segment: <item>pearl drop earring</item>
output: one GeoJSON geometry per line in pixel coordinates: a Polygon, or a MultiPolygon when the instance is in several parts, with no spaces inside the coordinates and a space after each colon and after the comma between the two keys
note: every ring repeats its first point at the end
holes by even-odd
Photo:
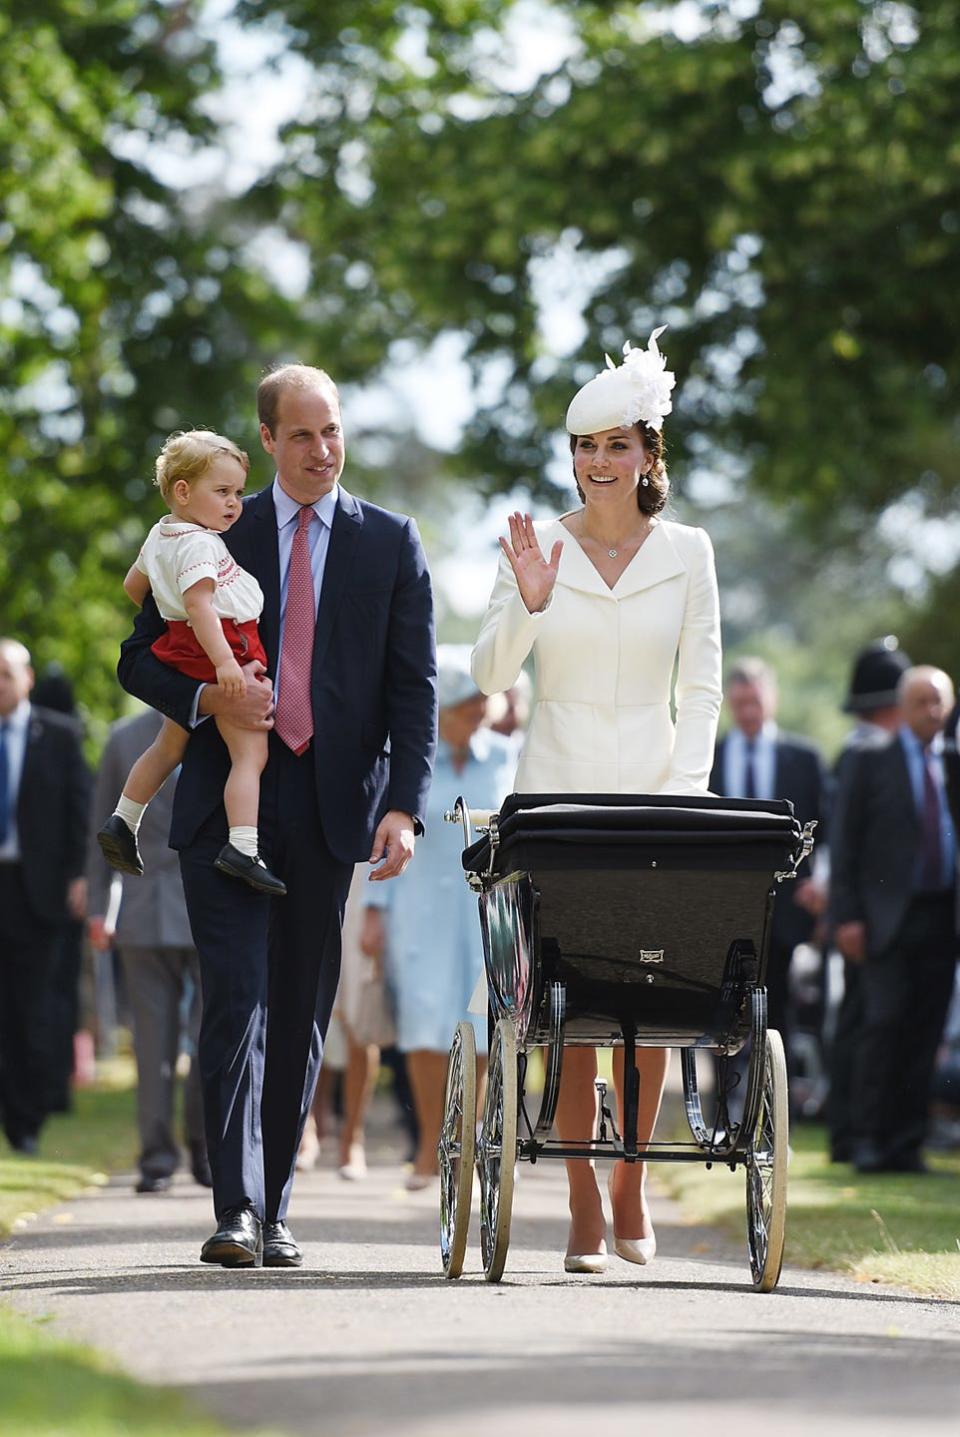
{"type": "Polygon", "coordinates": [[[649,477],[646,475],[643,476],[642,483],[643,487],[649,487],[649,477]]]}

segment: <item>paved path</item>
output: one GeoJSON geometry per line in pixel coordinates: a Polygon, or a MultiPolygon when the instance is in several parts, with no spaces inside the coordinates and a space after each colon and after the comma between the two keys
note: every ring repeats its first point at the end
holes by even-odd
{"type": "Polygon", "coordinates": [[[196,1252],[210,1229],[209,1196],[184,1179],[168,1196],[139,1199],[121,1178],[22,1229],[0,1254],[4,1298],[29,1314],[55,1314],[63,1328],[114,1353],[129,1370],[151,1381],[176,1383],[236,1428],[266,1426],[329,1437],[383,1432],[395,1437],[432,1437],[436,1434],[595,1434],[632,1433],[706,1434],[717,1427],[748,1437],[754,1434],[863,1434],[956,1432],[960,1398],[960,1304],[924,1300],[826,1275],[787,1270],[775,1295],[751,1292],[745,1251],[708,1232],[684,1226],[666,1199],[655,1202],[661,1254],[648,1272],[613,1259],[606,1276],[567,1278],[559,1264],[566,1231],[563,1172],[551,1164],[522,1168],[516,1196],[513,1237],[504,1282],[494,1287],[482,1281],[474,1233],[464,1279],[446,1284],[438,1266],[434,1193],[406,1195],[397,1161],[375,1168],[363,1184],[347,1184],[327,1169],[299,1178],[292,1223],[307,1250],[307,1265],[299,1271],[228,1272],[199,1266],[196,1252]]]}

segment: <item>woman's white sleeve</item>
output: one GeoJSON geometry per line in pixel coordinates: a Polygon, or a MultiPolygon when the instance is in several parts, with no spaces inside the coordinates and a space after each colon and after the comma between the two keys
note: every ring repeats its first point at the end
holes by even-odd
{"type": "Polygon", "coordinates": [[[704,530],[697,530],[698,549],[692,569],[679,645],[679,663],[675,690],[676,728],[669,777],[662,791],[670,793],[691,794],[705,791],[713,762],[716,733],[722,698],[722,660],[718,590],[712,544],[704,530]]]}
{"type": "Polygon", "coordinates": [[[538,631],[551,600],[538,613],[530,614],[520,594],[512,569],[505,555],[501,552],[497,577],[471,658],[471,673],[481,691],[487,694],[498,693],[510,688],[516,681],[524,663],[532,648],[538,631]]]}

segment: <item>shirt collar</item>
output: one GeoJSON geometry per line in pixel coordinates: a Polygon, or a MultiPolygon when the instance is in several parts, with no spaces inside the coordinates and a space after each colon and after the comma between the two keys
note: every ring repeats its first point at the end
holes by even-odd
{"type": "Polygon", "coordinates": [[[778,736],[778,728],[775,720],[767,720],[753,740],[749,740],[742,730],[736,726],[731,727],[730,733],[735,736],[735,741],[741,744],[745,748],[752,743],[755,751],[761,744],[775,744],[778,736]]]}
{"type": "MultiPolygon", "coordinates": [[[[923,745],[911,728],[906,723],[900,726],[899,734],[901,741],[907,751],[919,755],[924,752],[923,745]]],[[[942,752],[943,744],[943,735],[938,733],[932,741],[929,747],[929,752],[934,755],[938,755],[942,752]]]]}
{"type": "Polygon", "coordinates": [[[31,709],[30,699],[23,699],[7,718],[8,730],[14,732],[21,733],[25,731],[28,725],[31,709]]]}
{"type": "MultiPolygon", "coordinates": [[[[298,517],[302,506],[285,491],[279,481],[279,477],[275,477],[273,484],[273,498],[277,520],[277,528],[281,529],[298,517]]],[[[339,497],[339,485],[335,484],[331,490],[311,506],[318,519],[331,529],[339,497]]]]}

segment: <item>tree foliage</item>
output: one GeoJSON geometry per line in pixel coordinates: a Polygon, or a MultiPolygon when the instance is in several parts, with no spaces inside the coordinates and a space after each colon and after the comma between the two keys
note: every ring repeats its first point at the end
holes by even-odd
{"type": "Polygon", "coordinates": [[[240,232],[211,194],[191,195],[185,184],[190,162],[214,137],[201,101],[220,83],[213,47],[198,38],[190,5],[145,0],[36,0],[0,15],[0,524],[0,610],[3,628],[26,641],[39,662],[58,658],[78,681],[88,705],[113,712],[120,697],[113,676],[117,643],[130,625],[119,582],[160,507],[151,483],[153,456],[168,431],[198,423],[249,436],[251,368],[257,361],[252,319],[258,315],[256,341],[271,341],[268,313],[282,329],[283,317],[264,281],[243,261],[240,232]]]}
{"type": "Polygon", "coordinates": [[[280,18],[316,72],[309,102],[286,133],[286,159],[252,199],[310,250],[310,297],[318,340],[331,345],[347,373],[368,373],[401,339],[425,345],[446,329],[461,331],[478,381],[495,361],[504,381],[493,403],[481,410],[455,463],[466,474],[481,468],[492,488],[539,480],[571,389],[609,352],[668,319],[667,349],[681,380],[669,438],[680,467],[738,465],[762,492],[788,502],[823,538],[842,538],[903,491],[922,485],[933,510],[957,489],[960,274],[960,2],[937,0],[915,7],[887,0],[822,0],[806,7],[782,0],[702,0],[695,33],[673,33],[660,6],[559,0],[541,6],[546,26],[567,26],[570,53],[531,84],[517,88],[509,28],[526,7],[503,0],[438,0],[406,6],[259,0],[239,7],[251,25],[280,18]],[[588,289],[582,340],[571,353],[550,350],[542,314],[560,252],[588,289]]]}

